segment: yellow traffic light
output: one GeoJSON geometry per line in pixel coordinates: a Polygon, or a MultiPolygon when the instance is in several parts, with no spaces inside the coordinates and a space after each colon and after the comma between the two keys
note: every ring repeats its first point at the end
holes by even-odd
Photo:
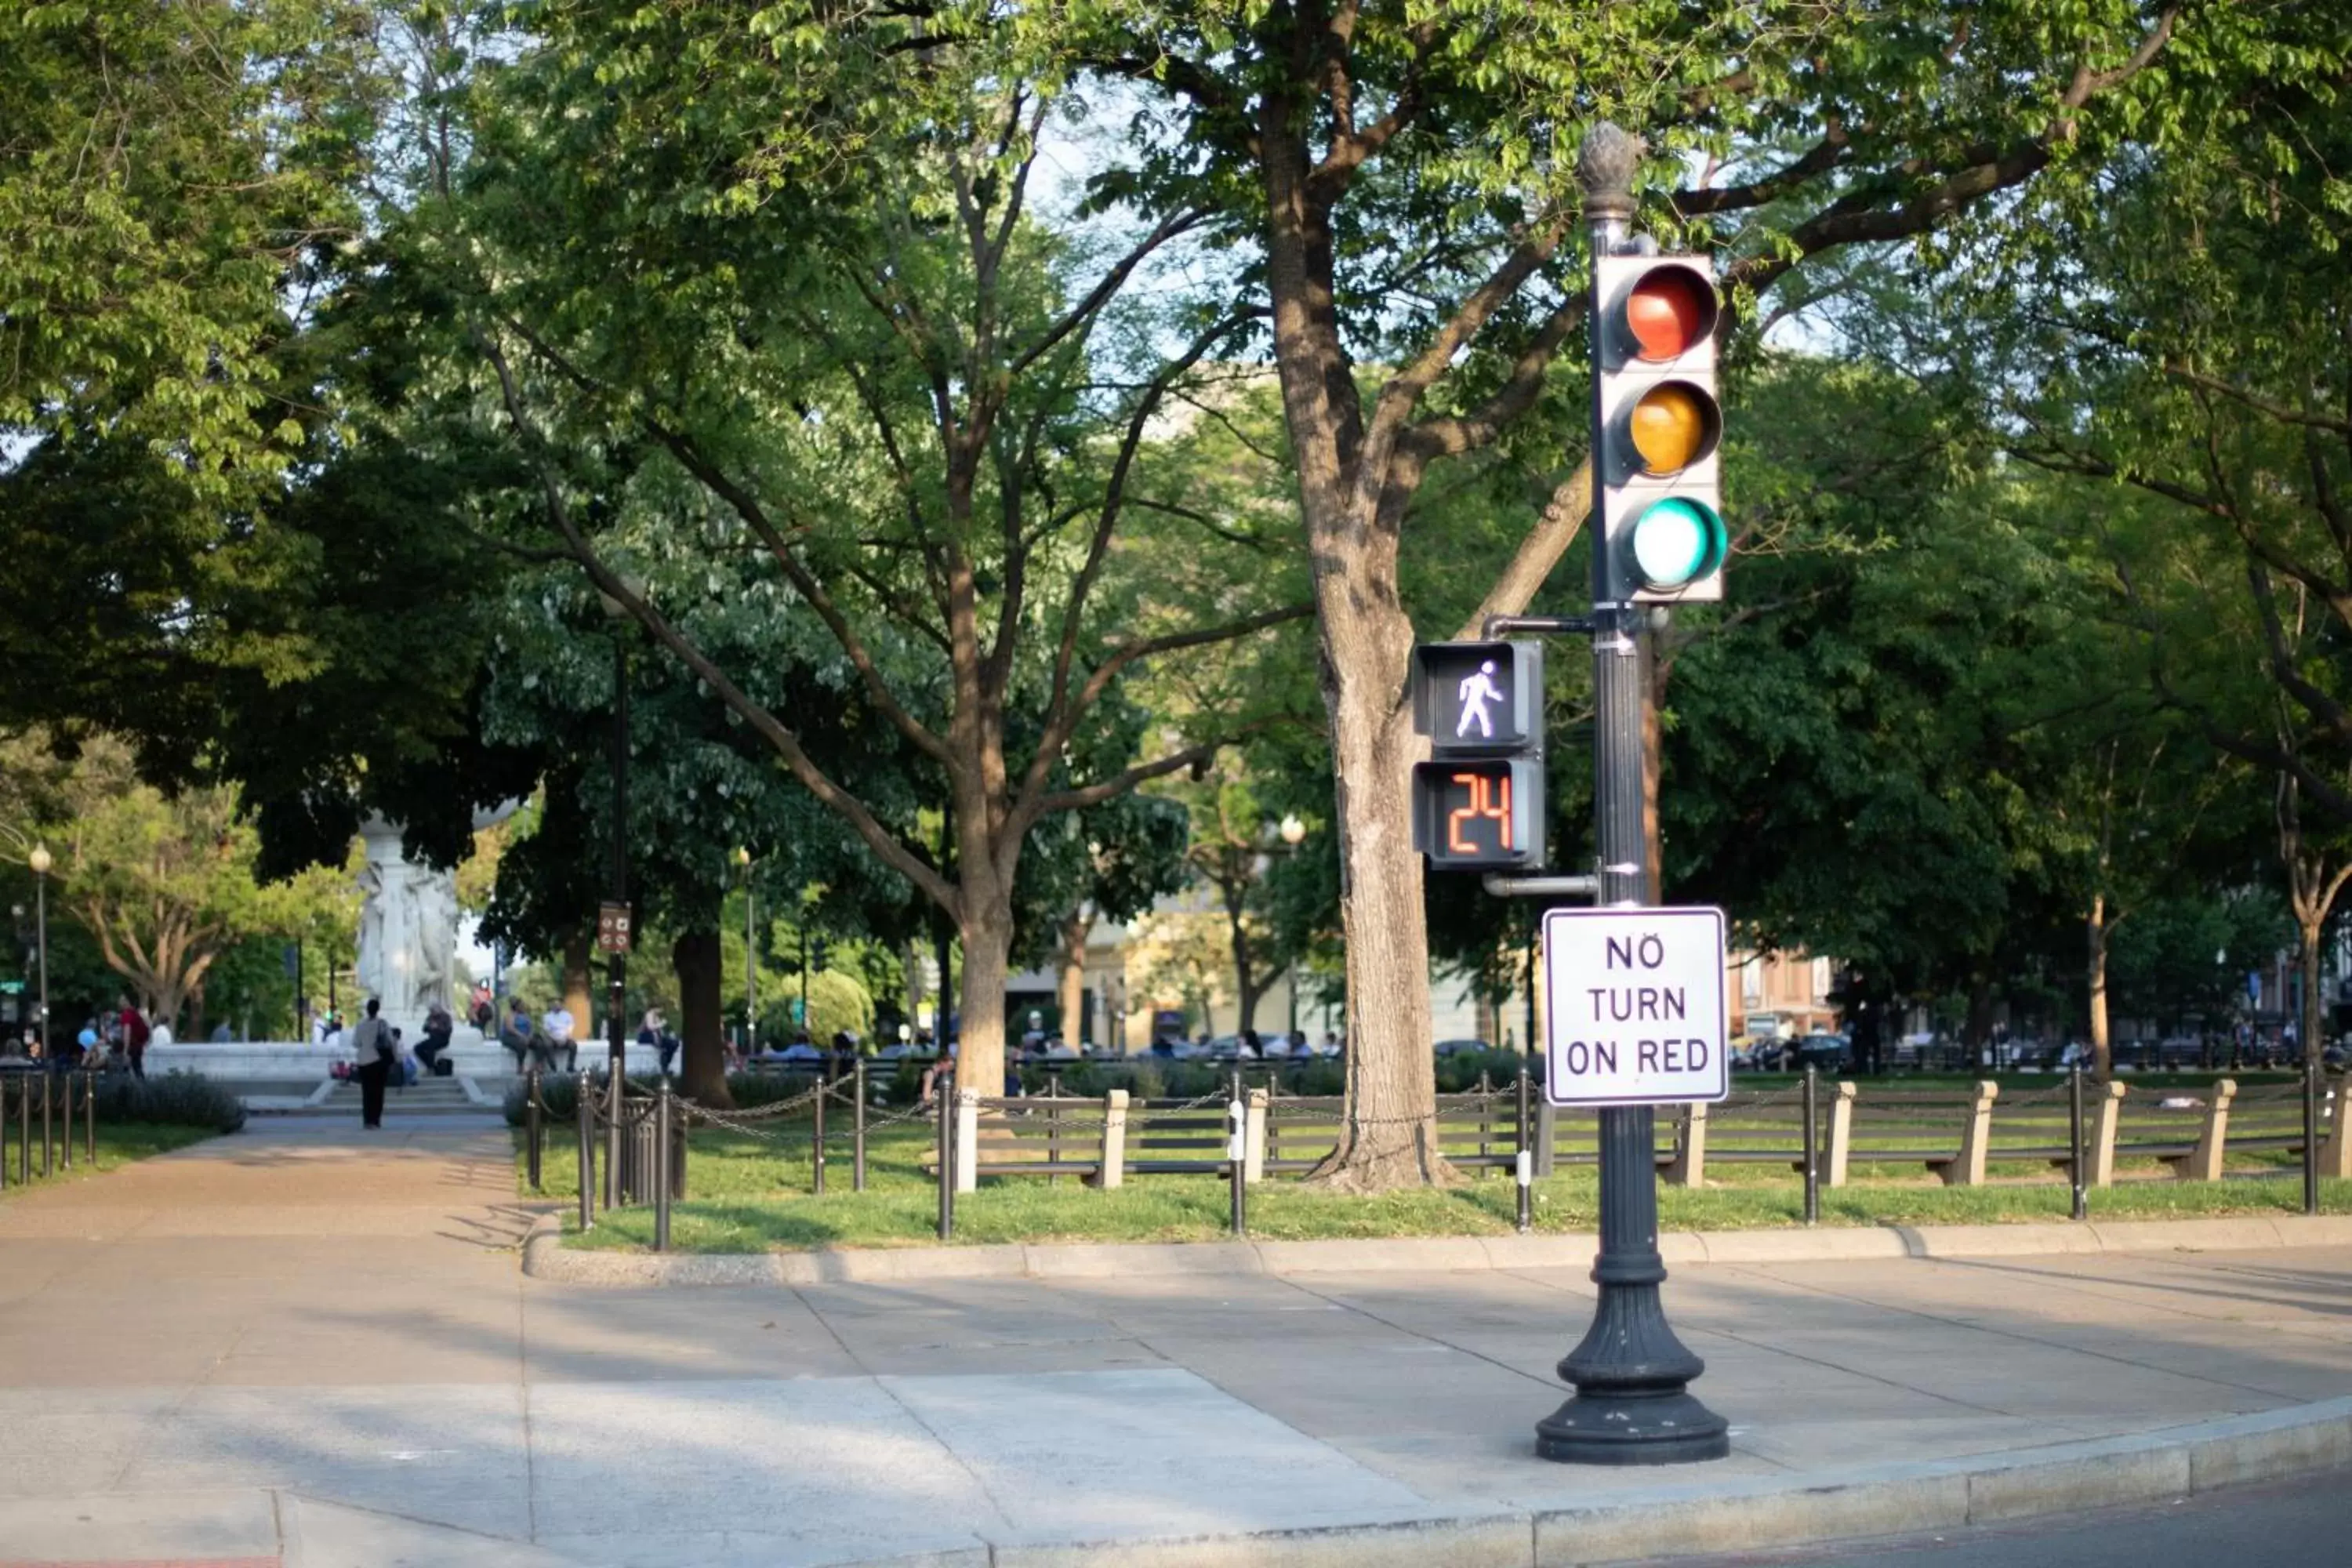
{"type": "Polygon", "coordinates": [[[1666,382],[1643,394],[1628,416],[1628,433],[1643,473],[1662,477],[1676,474],[1714,451],[1719,438],[1720,416],[1716,404],[1697,388],[1682,382],[1666,382]]]}

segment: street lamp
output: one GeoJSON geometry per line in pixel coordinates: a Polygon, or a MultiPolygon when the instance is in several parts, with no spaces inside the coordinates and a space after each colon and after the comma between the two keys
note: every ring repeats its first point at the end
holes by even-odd
{"type": "Polygon", "coordinates": [[[27,865],[37,878],[37,936],[38,984],[37,1026],[41,1058],[45,1064],[50,1060],[49,1008],[46,943],[46,879],[55,861],[44,843],[37,841],[27,858],[27,865]]]}
{"type": "MultiPolygon", "coordinates": [[[[1296,959],[1289,964],[1287,976],[1288,1018],[1286,1029],[1286,1048],[1299,1037],[1298,1022],[1298,990],[1299,979],[1296,959]]],[[[1278,826],[1278,836],[1290,852],[1295,853],[1307,834],[1307,825],[1297,814],[1285,815],[1278,826]]]]}
{"type": "Polygon", "coordinates": [[[748,847],[739,847],[733,858],[742,878],[746,894],[746,1012],[745,1057],[747,1060],[757,1054],[756,973],[756,890],[751,877],[752,858],[748,847]]]}

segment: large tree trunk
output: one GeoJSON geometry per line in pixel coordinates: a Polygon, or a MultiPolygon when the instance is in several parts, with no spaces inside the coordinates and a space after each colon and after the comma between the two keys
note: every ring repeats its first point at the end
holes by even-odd
{"type": "MultiPolygon", "coordinates": [[[[1009,899],[972,910],[961,928],[962,952],[960,999],[961,1017],[957,1071],[957,1085],[992,1098],[1004,1092],[1005,1031],[1004,1003],[1013,922],[1009,899]]],[[[971,883],[964,884],[967,900],[971,898],[971,883]]]]}
{"type": "Polygon", "coordinates": [[[1422,861],[1412,847],[1409,774],[1422,749],[1402,698],[1412,630],[1398,607],[1376,616],[1326,613],[1326,689],[1334,735],[1338,815],[1341,825],[1341,913],[1345,941],[1348,1073],[1345,1123],[1337,1150],[1313,1174],[1341,1190],[1373,1192],[1454,1179],[1436,1145],[1433,1063],[1422,861]]]}
{"type": "Polygon", "coordinates": [[[2106,907],[2104,895],[2095,895],[2086,924],[2089,1028],[2095,1077],[2103,1083],[2113,1076],[2107,990],[2108,952],[2112,927],[2105,918],[2106,907]]]}
{"type": "Polygon", "coordinates": [[[1423,868],[1410,833],[1410,768],[1426,751],[1413,732],[1404,694],[1413,629],[1397,594],[1399,531],[1412,486],[1364,472],[1362,407],[1339,329],[1335,291],[1336,253],[1327,195],[1314,190],[1305,134],[1307,82],[1265,92],[1257,117],[1260,164],[1267,198],[1266,268],[1274,345],[1315,585],[1323,689],[1333,736],[1348,1016],[1346,1116],[1336,1150],[1309,1177],[1344,1190],[1371,1192],[1452,1179],[1437,1149],[1423,868]]]}
{"type": "Polygon", "coordinates": [[[671,957],[679,994],[679,1027],[682,1044],[681,1092],[702,1104],[722,1108],[733,1104],[727,1084],[722,1014],[723,974],[722,948],[717,930],[685,932],[674,941],[671,957]]]}
{"type": "Polygon", "coordinates": [[[594,1016],[592,995],[591,966],[593,937],[593,929],[583,928],[565,941],[562,954],[562,985],[564,1008],[574,1017],[574,1041],[584,1048],[591,1044],[594,1016]]]}
{"type": "Polygon", "coordinates": [[[1076,1046],[1083,1035],[1085,947],[1094,921],[1092,915],[1083,909],[1073,913],[1064,923],[1062,932],[1061,964],[1057,979],[1058,1032],[1064,1042],[1076,1046]]]}

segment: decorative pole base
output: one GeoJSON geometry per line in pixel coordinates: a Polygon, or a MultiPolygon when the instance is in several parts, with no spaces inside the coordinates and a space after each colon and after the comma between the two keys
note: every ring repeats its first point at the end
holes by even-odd
{"type": "Polygon", "coordinates": [[[1711,1460],[1728,1457],[1729,1447],[1727,1422],[1686,1391],[1661,1394],[1595,1394],[1570,1397],[1554,1415],[1537,1425],[1538,1456],[1559,1462],[1622,1467],[1663,1465],[1711,1460]]]}

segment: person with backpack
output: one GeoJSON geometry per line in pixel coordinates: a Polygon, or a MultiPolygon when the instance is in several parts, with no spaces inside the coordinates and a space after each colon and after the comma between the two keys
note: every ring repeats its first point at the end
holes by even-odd
{"type": "Polygon", "coordinates": [[[394,1038],[389,1025],[380,1016],[380,1000],[372,997],[365,1005],[365,1016],[351,1033],[356,1058],[352,1071],[362,1086],[363,1129],[381,1129],[386,1088],[395,1055],[394,1038]]]}
{"type": "Polygon", "coordinates": [[[454,1032],[454,1020],[446,1008],[436,1003],[430,1010],[423,1032],[423,1038],[415,1047],[415,1058],[423,1074],[436,1074],[438,1058],[449,1047],[454,1032]]]}

